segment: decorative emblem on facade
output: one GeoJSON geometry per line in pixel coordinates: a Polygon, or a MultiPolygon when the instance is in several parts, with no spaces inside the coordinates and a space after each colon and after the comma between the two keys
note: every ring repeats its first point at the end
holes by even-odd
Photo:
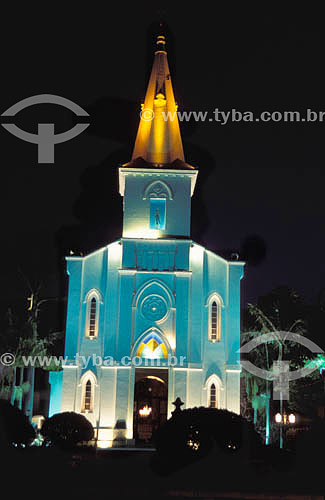
{"type": "Polygon", "coordinates": [[[160,297],[156,295],[152,295],[143,300],[141,311],[144,317],[152,321],[157,321],[162,320],[166,316],[167,312],[167,306],[164,300],[160,297]]]}

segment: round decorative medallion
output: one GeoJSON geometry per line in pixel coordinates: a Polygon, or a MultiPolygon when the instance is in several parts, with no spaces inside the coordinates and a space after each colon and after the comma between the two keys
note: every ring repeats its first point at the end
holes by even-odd
{"type": "Polygon", "coordinates": [[[143,301],[142,306],[142,314],[148,319],[154,321],[158,321],[165,317],[167,313],[167,306],[164,300],[160,297],[156,295],[153,295],[148,297],[143,301]]]}

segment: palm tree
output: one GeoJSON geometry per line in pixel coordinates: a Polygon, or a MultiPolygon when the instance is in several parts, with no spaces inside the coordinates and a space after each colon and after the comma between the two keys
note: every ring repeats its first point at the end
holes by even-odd
{"type": "MultiPolygon", "coordinates": [[[[304,312],[303,302],[296,292],[286,287],[279,287],[266,296],[259,299],[258,305],[249,304],[247,309],[249,320],[249,325],[242,334],[242,344],[264,334],[270,334],[270,341],[253,350],[249,355],[254,358],[254,364],[266,370],[270,371],[275,360],[282,362],[285,352],[295,364],[300,356],[299,349],[288,340],[288,335],[280,335],[280,332],[305,334],[306,330],[305,323],[303,318],[304,312]],[[299,318],[295,317],[299,313],[299,318]]],[[[247,386],[246,391],[254,410],[254,421],[256,425],[258,413],[265,412],[265,443],[270,444],[270,410],[271,386],[270,381],[259,378],[247,372],[243,372],[247,386]]],[[[280,413],[283,409],[282,393],[280,391],[280,413]]],[[[282,447],[282,433],[279,440],[282,447]]]]}

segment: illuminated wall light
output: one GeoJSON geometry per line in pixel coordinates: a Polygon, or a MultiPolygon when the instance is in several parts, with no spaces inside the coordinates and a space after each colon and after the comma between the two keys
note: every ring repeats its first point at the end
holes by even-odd
{"type": "Polygon", "coordinates": [[[282,421],[282,415],[279,413],[278,412],[275,416],[275,419],[276,423],[281,423],[282,421]]]}
{"type": "Polygon", "coordinates": [[[161,231],[157,230],[145,230],[142,225],[126,230],[124,234],[124,237],[129,238],[150,239],[157,239],[161,235],[161,231]]]}
{"type": "Polygon", "coordinates": [[[290,414],[288,418],[290,424],[294,424],[296,421],[296,416],[294,414],[290,414]]]}
{"type": "Polygon", "coordinates": [[[121,247],[120,242],[116,242],[108,246],[109,257],[110,256],[114,258],[118,257],[121,255],[122,251],[121,247]]]}
{"type": "Polygon", "coordinates": [[[170,347],[174,352],[176,348],[176,343],[175,336],[171,334],[167,334],[166,337],[170,346],[170,347]]]}
{"type": "Polygon", "coordinates": [[[152,408],[147,405],[146,405],[141,409],[139,410],[139,414],[141,417],[145,417],[149,416],[152,412],[152,408]]]}
{"type": "Polygon", "coordinates": [[[133,419],[129,428],[127,428],[126,433],[126,439],[132,439],[133,435],[133,419]]]}
{"type": "Polygon", "coordinates": [[[199,246],[195,244],[190,248],[190,261],[197,264],[198,262],[199,264],[202,260],[202,248],[199,246]]]}
{"type": "Polygon", "coordinates": [[[105,449],[113,447],[112,446],[112,441],[108,441],[102,440],[97,442],[97,447],[101,449],[105,449]]]}
{"type": "Polygon", "coordinates": [[[112,447],[113,437],[113,429],[99,429],[98,432],[98,437],[97,446],[100,448],[105,448],[112,447]]]}

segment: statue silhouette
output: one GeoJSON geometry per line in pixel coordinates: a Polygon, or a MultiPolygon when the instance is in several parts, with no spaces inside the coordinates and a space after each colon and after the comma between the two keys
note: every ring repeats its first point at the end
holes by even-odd
{"type": "Polygon", "coordinates": [[[160,224],[161,222],[160,217],[160,213],[159,209],[156,209],[155,216],[155,222],[156,228],[160,228],[160,224]]]}

